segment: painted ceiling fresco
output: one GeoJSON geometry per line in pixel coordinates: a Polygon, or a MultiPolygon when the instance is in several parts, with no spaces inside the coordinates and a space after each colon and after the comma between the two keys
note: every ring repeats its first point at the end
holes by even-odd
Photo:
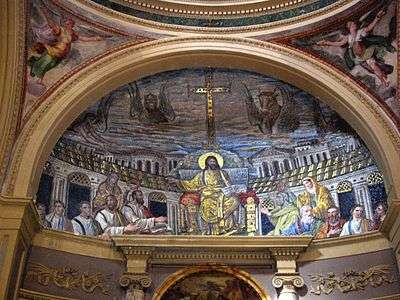
{"type": "Polygon", "coordinates": [[[34,0],[29,3],[29,21],[27,37],[27,69],[26,94],[22,117],[26,118],[55,86],[84,67],[88,62],[92,62],[105,53],[115,50],[118,46],[127,43],[141,43],[154,39],[150,35],[138,30],[136,32],[113,24],[112,20],[104,22],[101,17],[82,12],[73,7],[69,7],[70,3],[56,0],[34,0]]]}
{"type": "Polygon", "coordinates": [[[323,59],[333,64],[340,69],[348,73],[355,79],[364,85],[369,88],[370,92],[374,94],[388,105],[393,114],[400,118],[400,104],[397,96],[397,54],[396,27],[396,1],[379,1],[379,3],[372,9],[359,16],[355,15],[351,18],[341,19],[328,29],[319,33],[293,39],[289,43],[323,59]]]}
{"type": "Polygon", "coordinates": [[[45,227],[105,238],[115,234],[191,234],[214,235],[315,235],[320,238],[357,234],[378,229],[386,213],[386,195],[383,179],[370,153],[361,139],[327,104],[290,85],[275,79],[246,71],[222,69],[185,69],[157,74],[125,85],[111,92],[81,114],[61,137],[52,152],[42,176],[37,198],[38,208],[45,227]]]}

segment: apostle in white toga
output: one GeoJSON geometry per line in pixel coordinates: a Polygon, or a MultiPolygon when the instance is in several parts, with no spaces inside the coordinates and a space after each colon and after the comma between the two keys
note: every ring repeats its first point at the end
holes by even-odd
{"type": "Polygon", "coordinates": [[[370,230],[370,221],[364,217],[364,210],[362,206],[358,205],[357,205],[352,209],[351,213],[352,215],[351,219],[344,224],[340,236],[354,235],[359,234],[365,233],[370,230]]]}
{"type": "Polygon", "coordinates": [[[138,227],[137,231],[140,233],[163,234],[161,233],[171,232],[171,229],[166,222],[167,222],[167,217],[163,216],[155,217],[147,217],[146,210],[147,209],[144,205],[144,197],[142,191],[136,190],[129,194],[127,198],[127,203],[123,206],[122,211],[123,215],[128,222],[137,226],[138,227]]]}
{"type": "Polygon", "coordinates": [[[73,227],[74,233],[77,235],[98,236],[102,234],[102,229],[98,221],[93,218],[91,214],[91,207],[89,201],[82,201],[79,205],[80,215],[76,216],[71,220],[73,227]]]}
{"type": "Polygon", "coordinates": [[[116,197],[113,195],[108,195],[106,198],[105,208],[97,212],[95,219],[100,225],[104,233],[105,234],[111,236],[115,235],[128,234],[132,234],[137,233],[137,229],[138,229],[137,225],[131,224],[128,223],[123,215],[118,211],[117,206],[118,202],[116,197]]]}
{"type": "Polygon", "coordinates": [[[65,206],[63,202],[57,200],[57,201],[54,202],[54,207],[53,212],[52,212],[46,216],[46,220],[50,223],[52,229],[72,232],[73,230],[72,224],[70,220],[64,215],[65,211],[65,206]]]}

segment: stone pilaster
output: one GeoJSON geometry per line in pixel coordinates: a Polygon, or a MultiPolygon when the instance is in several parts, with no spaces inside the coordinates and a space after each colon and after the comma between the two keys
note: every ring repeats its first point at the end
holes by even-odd
{"type": "Polygon", "coordinates": [[[400,217],[399,219],[400,211],[400,199],[388,199],[389,205],[388,211],[384,221],[380,228],[382,232],[387,238],[390,242],[392,246],[394,252],[396,256],[397,264],[400,272],[400,217]]]}
{"type": "Polygon", "coordinates": [[[118,247],[123,253],[126,259],[126,267],[127,271],[122,275],[119,281],[121,286],[127,289],[126,300],[144,300],[145,296],[145,289],[150,287],[152,281],[147,271],[148,267],[148,263],[155,248],[150,247],[123,246],[118,247]]]}
{"type": "Polygon", "coordinates": [[[3,196],[0,196],[0,286],[0,299],[15,299],[19,288],[27,254],[32,240],[36,232],[40,230],[37,213],[34,207],[32,199],[15,198],[3,196]]]}
{"type": "Polygon", "coordinates": [[[300,248],[293,247],[291,248],[281,248],[271,249],[271,255],[275,258],[277,271],[272,280],[272,283],[275,288],[278,289],[279,295],[278,300],[297,300],[298,298],[297,289],[304,286],[304,280],[297,271],[297,265],[296,261],[300,253],[304,249],[300,248]]]}

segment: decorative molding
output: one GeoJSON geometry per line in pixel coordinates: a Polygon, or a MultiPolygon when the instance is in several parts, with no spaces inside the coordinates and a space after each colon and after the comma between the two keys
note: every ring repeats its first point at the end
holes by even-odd
{"type": "Polygon", "coordinates": [[[14,198],[0,195],[0,217],[2,220],[2,229],[6,229],[13,230],[20,233],[21,238],[25,248],[29,248],[31,241],[36,233],[40,228],[36,209],[31,198],[21,198],[23,197],[14,198]]]}
{"type": "Polygon", "coordinates": [[[93,257],[110,260],[120,261],[124,260],[123,254],[112,248],[111,242],[98,239],[98,238],[87,236],[79,236],[72,233],[42,228],[35,236],[32,242],[32,246],[39,247],[80,255],[93,257]]]}
{"type": "Polygon", "coordinates": [[[155,249],[154,247],[144,247],[126,246],[119,247],[122,251],[124,255],[144,256],[151,256],[155,249]]]}
{"type": "Polygon", "coordinates": [[[65,266],[61,269],[49,267],[38,263],[30,262],[27,267],[26,280],[30,280],[38,283],[44,286],[48,286],[52,284],[60,288],[70,290],[80,290],[86,293],[91,294],[98,292],[104,295],[110,295],[110,291],[109,282],[111,275],[104,275],[100,273],[97,273],[89,275],[86,271],[81,272],[80,270],[67,266],[65,266]]]}
{"type": "Polygon", "coordinates": [[[343,272],[343,276],[338,277],[332,272],[325,275],[320,274],[314,275],[309,275],[312,281],[318,285],[315,287],[311,286],[311,293],[315,295],[321,295],[323,294],[328,295],[337,290],[343,293],[353,292],[355,291],[364,290],[367,286],[371,286],[373,288],[377,288],[385,284],[391,284],[398,281],[395,275],[390,273],[390,269],[389,265],[376,265],[364,271],[358,271],[352,270],[343,272]]]}
{"type": "Polygon", "coordinates": [[[159,0],[146,0],[142,1],[134,0],[113,0],[113,2],[129,7],[158,14],[166,15],[170,16],[213,17],[213,16],[220,17],[232,16],[237,17],[244,16],[248,17],[278,11],[290,10],[292,8],[298,6],[303,6],[314,1],[306,0],[297,0],[289,1],[281,0],[259,1],[251,1],[231,2],[227,3],[221,2],[214,3],[211,6],[208,2],[199,2],[201,1],[191,2],[165,1],[159,0]]]}
{"type": "Polygon", "coordinates": [[[24,289],[20,288],[18,293],[19,297],[18,299],[23,300],[79,300],[75,298],[69,298],[57,296],[45,293],[24,289]]]}
{"type": "Polygon", "coordinates": [[[281,248],[269,248],[270,252],[271,250],[272,257],[273,255],[276,259],[283,260],[296,260],[300,253],[304,251],[304,248],[302,247],[295,248],[297,247],[291,248],[287,248],[283,247],[281,248]]]}
{"type": "Polygon", "coordinates": [[[391,249],[391,245],[387,238],[379,231],[372,231],[364,234],[341,237],[313,240],[306,252],[300,254],[296,262],[306,262],[322,260],[363,254],[391,249]]]}
{"type": "MultiPolygon", "coordinates": [[[[163,237],[171,242],[163,242],[158,249],[151,254],[151,263],[162,264],[180,264],[191,263],[194,261],[208,262],[229,261],[233,264],[239,264],[246,263],[254,265],[264,265],[272,263],[272,257],[268,247],[268,242],[271,237],[253,237],[253,239],[258,240],[258,247],[253,241],[248,248],[240,247],[246,244],[248,240],[238,239],[235,237],[229,237],[229,239],[219,243],[215,248],[210,248],[214,241],[205,241],[200,244],[196,244],[191,247],[190,237],[186,236],[178,236],[185,238],[184,241],[174,241],[175,244],[170,240],[171,236],[163,237]],[[230,240],[232,244],[228,254],[226,248],[220,247],[224,242],[227,246],[230,240]],[[176,249],[185,245],[190,247],[186,249],[176,249]],[[208,246],[199,250],[198,247],[204,247],[207,243],[208,246]],[[265,249],[259,248],[261,245],[265,249]]],[[[305,252],[299,254],[298,262],[316,261],[362,254],[390,249],[391,246],[387,239],[379,232],[370,232],[362,235],[312,241],[305,252]]],[[[111,246],[110,242],[91,237],[73,235],[73,234],[65,232],[46,229],[41,229],[34,237],[32,245],[38,247],[71,253],[80,255],[120,261],[124,260],[122,253],[116,251],[111,246]]],[[[149,238],[155,238],[154,243],[157,244],[160,239],[154,236],[145,236],[149,238]]],[[[142,236],[132,236],[134,240],[142,236]]],[[[151,241],[147,240],[146,244],[150,245],[151,241]]],[[[279,241],[275,241],[277,245],[279,241]]]]}
{"type": "Polygon", "coordinates": [[[387,296],[377,297],[371,298],[368,300],[396,300],[400,299],[400,294],[397,294],[393,295],[387,296]]]}
{"type": "Polygon", "coordinates": [[[25,92],[24,84],[25,78],[25,54],[27,9],[26,5],[27,1],[22,1],[6,0],[0,2],[0,39],[3,46],[0,50],[0,60],[3,62],[0,67],[0,76],[2,79],[0,83],[0,101],[1,105],[0,110],[0,128],[2,128],[0,135],[0,190],[2,190],[2,185],[8,169],[12,154],[12,148],[15,142],[20,120],[19,119],[24,98],[25,92]]]}
{"type": "Polygon", "coordinates": [[[153,247],[157,249],[171,249],[175,248],[198,249],[200,248],[214,251],[220,249],[241,250],[267,250],[273,248],[293,249],[306,248],[310,243],[313,237],[309,236],[284,237],[260,236],[253,237],[241,236],[190,236],[142,235],[124,235],[111,237],[116,247],[132,247],[143,248],[153,247]]]}
{"type": "MultiPolygon", "coordinates": [[[[95,10],[97,14],[103,15],[106,17],[115,19],[124,22],[135,24],[159,31],[173,32],[179,35],[186,34],[190,32],[194,33],[211,34],[217,33],[230,34],[245,33],[254,35],[254,32],[266,31],[267,30],[284,31],[290,28],[297,28],[318,21],[324,16],[331,16],[352,7],[360,2],[360,0],[340,0],[328,6],[312,12],[295,17],[264,24],[244,26],[220,28],[214,28],[187,26],[168,24],[147,20],[129,15],[113,10],[89,0],[75,0],[79,6],[84,7],[91,10],[95,10]]],[[[251,17],[255,13],[250,11],[251,9],[243,7],[239,7],[235,10],[239,10],[247,17],[251,17]]],[[[192,11],[196,12],[196,9],[185,9],[192,11]]],[[[222,12],[221,14],[216,16],[223,16],[222,12]]],[[[268,0],[264,3],[270,3],[268,0]]],[[[266,10],[267,12],[268,4],[267,4],[266,10]]],[[[232,7],[232,4],[227,7],[232,7]]]]}
{"type": "Polygon", "coordinates": [[[223,249],[219,250],[211,250],[207,251],[203,250],[181,249],[176,251],[170,250],[166,250],[154,253],[151,259],[152,263],[161,264],[166,265],[164,264],[191,263],[195,261],[205,263],[229,262],[230,265],[239,265],[237,264],[246,265],[269,265],[271,269],[273,264],[270,253],[267,251],[259,251],[255,250],[251,251],[245,251],[231,250],[227,251],[223,249]]]}
{"type": "Polygon", "coordinates": [[[272,251],[286,254],[291,253],[296,253],[296,258],[298,253],[305,250],[313,237],[298,237],[294,238],[270,237],[243,237],[187,236],[157,236],[134,235],[130,236],[116,236],[112,238],[115,245],[118,248],[126,255],[128,272],[135,273],[146,271],[147,261],[161,265],[179,264],[208,263],[223,263],[231,265],[262,265],[272,269],[274,264],[272,257],[271,259],[270,249],[275,249],[272,251]]]}

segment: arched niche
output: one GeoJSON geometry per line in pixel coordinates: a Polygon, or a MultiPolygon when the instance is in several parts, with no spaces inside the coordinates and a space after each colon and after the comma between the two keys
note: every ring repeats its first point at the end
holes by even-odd
{"type": "Polygon", "coordinates": [[[250,293],[242,296],[247,299],[256,297],[260,300],[270,300],[270,297],[253,277],[245,271],[225,266],[199,265],[201,266],[188,267],[182,270],[176,272],[169,276],[153,294],[153,300],[163,300],[170,299],[165,296],[172,291],[174,288],[187,282],[196,284],[196,288],[201,289],[202,283],[210,285],[210,286],[204,289],[204,293],[211,292],[215,286],[215,292],[219,292],[223,293],[230,289],[235,290],[240,293],[250,293]]]}
{"type": "Polygon", "coordinates": [[[41,105],[26,124],[17,141],[5,187],[5,193],[18,197],[32,197],[36,192],[43,166],[57,140],[76,117],[90,105],[115,88],[143,77],[165,71],[184,68],[215,67],[233,68],[251,71],[270,76],[298,87],[327,103],[353,127],[366,143],[387,179],[386,186],[390,199],[396,199],[400,185],[400,171],[396,166],[400,165],[400,158],[398,154],[400,147],[399,134],[394,124],[374,98],[359,87],[356,83],[322,63],[301,53],[275,44],[240,38],[226,37],[197,37],[193,38],[174,38],[137,45],[127,45],[115,52],[94,62],[59,85],[41,105]]]}

